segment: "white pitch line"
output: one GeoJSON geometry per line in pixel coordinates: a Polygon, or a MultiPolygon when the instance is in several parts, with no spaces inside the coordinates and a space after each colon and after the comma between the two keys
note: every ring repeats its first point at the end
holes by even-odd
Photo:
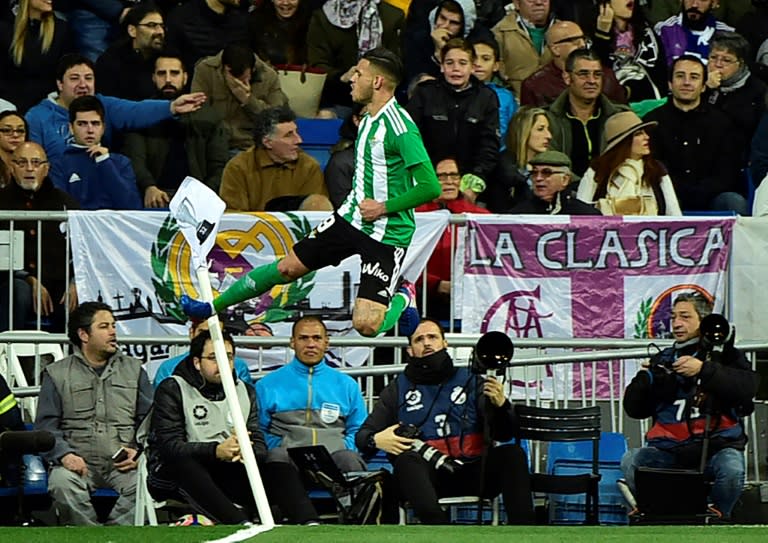
{"type": "Polygon", "coordinates": [[[237,543],[256,536],[261,533],[265,533],[273,528],[260,525],[255,525],[240,530],[223,538],[207,541],[203,543],[237,543]]]}

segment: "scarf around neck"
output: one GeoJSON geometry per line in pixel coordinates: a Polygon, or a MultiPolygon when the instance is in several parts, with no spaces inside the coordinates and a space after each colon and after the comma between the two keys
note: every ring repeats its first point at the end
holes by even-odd
{"type": "Polygon", "coordinates": [[[382,44],[383,25],[379,15],[377,6],[380,0],[328,0],[322,7],[324,13],[332,25],[344,29],[348,29],[357,25],[358,51],[358,57],[382,44]]]}

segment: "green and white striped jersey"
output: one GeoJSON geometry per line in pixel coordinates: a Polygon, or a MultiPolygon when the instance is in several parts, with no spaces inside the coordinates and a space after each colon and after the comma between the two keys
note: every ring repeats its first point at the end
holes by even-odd
{"type": "Polygon", "coordinates": [[[405,247],[409,245],[415,229],[414,210],[410,209],[384,215],[373,222],[364,222],[360,216],[359,203],[368,198],[383,202],[403,194],[414,187],[416,182],[408,170],[411,166],[430,161],[418,129],[406,110],[397,104],[393,97],[374,117],[366,113],[360,124],[355,145],[355,166],[352,183],[352,189],[337,212],[354,227],[376,240],[388,245],[405,247]]]}

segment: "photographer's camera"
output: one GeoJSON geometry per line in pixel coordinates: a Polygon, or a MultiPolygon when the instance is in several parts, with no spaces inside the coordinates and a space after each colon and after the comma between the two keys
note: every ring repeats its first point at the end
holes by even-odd
{"type": "Polygon", "coordinates": [[[412,444],[412,450],[416,452],[431,466],[435,469],[442,469],[452,473],[464,463],[459,460],[452,458],[444,454],[434,447],[428,444],[420,439],[421,433],[417,427],[411,424],[402,424],[402,422],[394,432],[396,435],[414,440],[412,444]]]}

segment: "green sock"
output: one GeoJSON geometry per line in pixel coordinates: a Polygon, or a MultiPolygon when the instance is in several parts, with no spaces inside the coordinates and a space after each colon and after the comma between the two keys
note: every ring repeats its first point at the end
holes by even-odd
{"type": "Polygon", "coordinates": [[[277,269],[279,260],[269,264],[260,266],[252,270],[238,280],[230,287],[220,294],[213,302],[214,308],[217,313],[228,307],[248,299],[259,296],[276,285],[290,283],[291,280],[283,276],[277,269]]]}
{"type": "Polygon", "coordinates": [[[396,325],[403,311],[407,307],[408,302],[404,296],[398,293],[396,293],[391,300],[383,321],[377,333],[377,335],[388,331],[396,325]]]}

